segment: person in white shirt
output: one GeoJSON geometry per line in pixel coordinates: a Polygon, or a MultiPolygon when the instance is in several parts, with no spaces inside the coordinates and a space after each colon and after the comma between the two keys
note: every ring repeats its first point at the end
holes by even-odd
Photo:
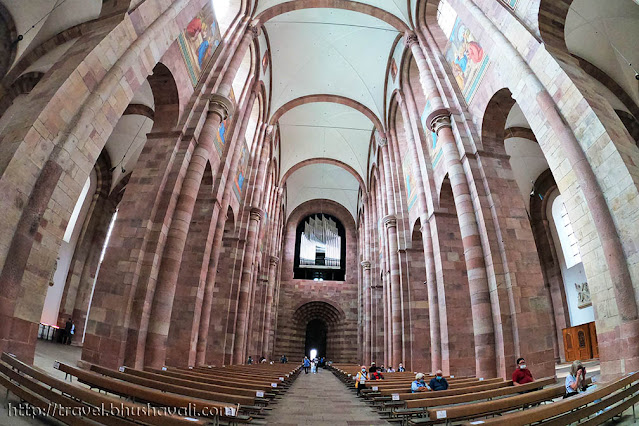
{"type": "Polygon", "coordinates": [[[430,391],[431,389],[425,382],[423,373],[417,373],[415,377],[415,381],[411,383],[411,392],[413,393],[430,391]]]}
{"type": "Polygon", "coordinates": [[[564,399],[578,394],[586,389],[586,385],[585,380],[586,371],[581,362],[577,360],[572,363],[571,370],[570,374],[566,377],[565,384],[565,392],[564,399]]]}
{"type": "Polygon", "coordinates": [[[361,365],[361,371],[357,373],[355,380],[356,382],[357,395],[359,396],[362,389],[366,388],[366,381],[368,381],[369,376],[365,365],[361,365]]]}

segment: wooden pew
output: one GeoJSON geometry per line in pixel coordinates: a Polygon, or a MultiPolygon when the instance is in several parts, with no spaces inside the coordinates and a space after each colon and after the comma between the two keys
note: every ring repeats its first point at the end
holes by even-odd
{"type": "MultiPolygon", "coordinates": [[[[200,381],[191,379],[186,379],[134,369],[127,367],[123,367],[124,373],[158,381],[210,391],[224,392],[246,396],[256,396],[256,400],[261,401],[262,399],[266,403],[276,395],[276,393],[266,392],[266,388],[262,388],[236,387],[204,383],[200,381]]],[[[93,371],[100,372],[96,366],[91,366],[93,371]]],[[[233,386],[233,383],[228,384],[233,386]]]]}
{"type": "Polygon", "coordinates": [[[597,389],[588,391],[572,397],[541,406],[507,414],[497,418],[484,420],[476,424],[496,425],[521,426],[533,423],[537,423],[545,425],[558,426],[580,421],[594,415],[594,417],[578,424],[583,425],[599,425],[633,406],[639,401],[639,371],[624,376],[607,384],[598,384],[597,389]]]}
{"type": "Polygon", "coordinates": [[[278,393],[283,389],[278,382],[259,380],[254,380],[236,379],[224,377],[218,377],[214,375],[203,374],[189,370],[178,370],[168,369],[164,370],[152,368],[145,368],[144,371],[150,372],[167,376],[181,378],[189,380],[196,380],[203,383],[222,385],[227,385],[231,382],[236,385],[241,386],[246,386],[260,390],[264,390],[269,389],[269,392],[278,393]],[[272,383],[276,383],[277,387],[272,387],[272,383]]]}
{"type": "MultiPolygon", "coordinates": [[[[175,370],[168,368],[164,370],[149,367],[145,367],[143,371],[166,376],[182,378],[191,380],[196,379],[202,383],[206,383],[220,385],[228,385],[230,379],[224,378],[218,378],[213,375],[208,375],[188,370],[185,371],[181,370],[175,370]]],[[[256,389],[270,389],[270,391],[277,393],[279,388],[271,388],[271,382],[269,381],[258,380],[254,381],[241,379],[233,380],[233,384],[238,384],[244,386],[251,385],[256,389]]]]}
{"type": "MultiPolygon", "coordinates": [[[[227,402],[239,405],[240,411],[244,413],[262,414],[262,407],[255,406],[257,397],[254,394],[251,396],[240,395],[228,392],[213,391],[203,390],[188,386],[181,385],[174,383],[155,380],[97,366],[92,366],[91,370],[101,375],[143,386],[149,388],[191,397],[214,401],[227,402]]],[[[77,377],[77,369],[61,363],[59,366],[59,370],[77,377]]]]}
{"type": "Polygon", "coordinates": [[[222,401],[211,400],[194,397],[188,397],[178,394],[171,393],[141,385],[131,383],[98,374],[94,372],[83,370],[60,363],[60,370],[77,378],[78,381],[91,387],[106,391],[120,396],[132,398],[133,400],[141,401],[164,407],[187,407],[192,406],[199,413],[220,413],[221,418],[232,418],[233,422],[241,422],[245,423],[250,422],[250,417],[235,415],[229,416],[224,414],[227,409],[237,410],[237,406],[231,405],[222,401]]]}
{"type": "Polygon", "coordinates": [[[542,389],[522,394],[481,402],[442,407],[430,408],[427,409],[428,417],[420,419],[411,419],[408,424],[430,424],[472,419],[505,412],[527,407],[531,405],[538,404],[560,397],[564,394],[565,388],[563,384],[559,384],[542,389]]]}
{"type": "MultiPolygon", "coordinates": [[[[404,408],[399,408],[392,410],[390,414],[397,417],[404,417],[424,414],[427,408],[434,407],[452,405],[485,400],[489,401],[493,399],[531,391],[551,385],[556,384],[556,377],[547,377],[520,386],[514,386],[512,385],[496,389],[461,394],[449,396],[443,396],[400,401],[404,408]]],[[[411,394],[415,396],[421,394],[411,394]]]]}
{"type": "MultiPolygon", "coordinates": [[[[4,352],[1,357],[3,368],[1,372],[7,377],[1,380],[3,385],[10,391],[27,402],[35,404],[40,408],[47,408],[49,403],[57,403],[64,407],[76,407],[80,404],[85,407],[106,408],[107,414],[111,405],[128,411],[125,418],[155,425],[204,425],[209,423],[201,419],[188,418],[172,415],[166,415],[162,410],[153,415],[148,411],[144,411],[147,407],[102,394],[64,381],[53,377],[38,368],[31,366],[4,352]],[[68,399],[75,399],[76,403],[67,405],[68,399]],[[66,399],[61,399],[55,395],[63,395],[66,399]],[[61,394],[54,393],[53,389],[58,390],[61,394]],[[15,382],[9,382],[9,378],[15,382]],[[42,405],[44,400],[46,406],[42,405]],[[50,388],[45,388],[44,384],[50,388]]],[[[99,423],[116,425],[129,423],[120,423],[117,416],[107,416],[109,417],[98,416],[99,423]]],[[[90,422],[75,421],[73,416],[59,416],[65,419],[59,418],[62,422],[75,425],[94,424],[90,422]]]]}

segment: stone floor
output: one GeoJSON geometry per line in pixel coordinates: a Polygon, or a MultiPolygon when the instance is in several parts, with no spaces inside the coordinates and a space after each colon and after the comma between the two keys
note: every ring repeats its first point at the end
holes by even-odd
{"type": "MultiPolygon", "coordinates": [[[[350,391],[329,371],[323,370],[318,374],[301,374],[281,400],[275,405],[266,418],[266,423],[270,425],[286,426],[291,425],[328,425],[332,426],[343,425],[376,425],[389,423],[381,419],[363,402],[350,391]]],[[[64,374],[53,368],[53,362],[57,360],[74,366],[80,358],[81,348],[43,341],[38,341],[35,357],[35,365],[56,377],[64,379],[64,374]]],[[[9,416],[8,404],[17,405],[18,401],[12,394],[5,398],[4,388],[0,387],[0,426],[21,426],[51,424],[59,424],[42,418],[36,418],[9,416]]],[[[605,425],[632,425],[639,424],[639,418],[633,420],[632,409],[628,409],[621,419],[609,422],[605,425]]],[[[590,362],[587,366],[589,374],[597,371],[598,363],[590,362]]],[[[557,367],[557,376],[563,376],[567,366],[561,365],[557,367]]],[[[639,405],[636,410],[639,416],[639,405]]]]}
{"type": "Polygon", "coordinates": [[[267,424],[283,426],[302,425],[329,425],[333,426],[342,425],[371,425],[390,424],[383,420],[364,402],[357,398],[355,394],[347,390],[343,383],[334,376],[331,372],[320,369],[320,373],[316,374],[300,374],[286,394],[278,403],[269,414],[266,419],[267,424]]]}

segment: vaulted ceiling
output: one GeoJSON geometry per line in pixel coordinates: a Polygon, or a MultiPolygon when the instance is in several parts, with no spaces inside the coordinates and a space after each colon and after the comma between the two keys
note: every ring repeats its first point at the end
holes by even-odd
{"type": "MultiPolygon", "coordinates": [[[[375,125],[372,118],[381,123],[384,109],[384,85],[390,49],[399,33],[398,29],[382,20],[366,14],[348,10],[328,8],[317,8],[291,11],[274,17],[263,24],[270,41],[273,76],[271,112],[278,116],[281,135],[281,175],[300,163],[315,158],[336,160],[357,173],[361,181],[366,181],[368,152],[375,125]],[[340,98],[340,103],[328,101],[334,97],[340,98]],[[298,105],[289,110],[290,102],[298,105]],[[311,101],[296,102],[311,97],[311,101]]],[[[325,198],[341,203],[356,217],[358,181],[348,172],[332,163],[319,163],[315,162],[292,173],[287,182],[288,200],[287,213],[291,212],[302,200],[325,198]],[[302,176],[312,180],[303,185],[298,181],[302,176]]],[[[383,9],[404,21],[407,15],[406,2],[374,0],[366,3],[383,9]]],[[[257,14],[281,2],[276,0],[258,2],[257,14]]]]}

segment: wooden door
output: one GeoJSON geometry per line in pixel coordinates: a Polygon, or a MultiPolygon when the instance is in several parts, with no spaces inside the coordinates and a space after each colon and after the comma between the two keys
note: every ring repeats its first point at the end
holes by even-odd
{"type": "Polygon", "coordinates": [[[592,357],[595,358],[599,358],[598,347],[598,343],[596,331],[595,322],[591,322],[588,324],[589,326],[590,339],[592,351],[592,357]]]}
{"type": "Polygon", "coordinates": [[[562,330],[564,343],[565,355],[566,362],[571,362],[579,358],[579,353],[577,339],[576,330],[573,328],[566,328],[562,330]]]}
{"type": "Polygon", "coordinates": [[[577,337],[579,349],[579,360],[587,360],[592,358],[591,346],[590,339],[590,330],[588,324],[586,324],[575,327],[577,330],[577,337]]]}

